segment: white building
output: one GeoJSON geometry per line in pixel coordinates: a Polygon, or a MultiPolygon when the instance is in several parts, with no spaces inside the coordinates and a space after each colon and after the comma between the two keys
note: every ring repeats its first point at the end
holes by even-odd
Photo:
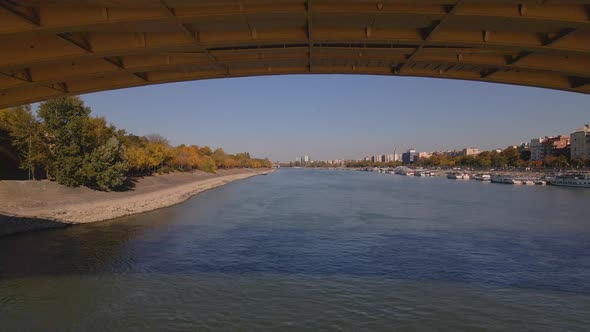
{"type": "Polygon", "coordinates": [[[590,125],[586,124],[584,127],[578,128],[575,132],[571,134],[570,138],[571,150],[571,160],[580,159],[590,160],[590,125]]]}
{"type": "Polygon", "coordinates": [[[480,151],[479,149],[474,147],[469,147],[471,148],[466,148],[462,151],[464,156],[480,155],[480,151]]]}
{"type": "Polygon", "coordinates": [[[427,159],[431,157],[432,157],[433,153],[431,152],[418,152],[418,159],[427,159]]]}
{"type": "Polygon", "coordinates": [[[535,138],[533,139],[532,139],[529,146],[530,148],[531,156],[531,160],[535,161],[538,160],[543,160],[545,157],[544,152],[544,148],[543,144],[546,140],[548,138],[535,138]]]}

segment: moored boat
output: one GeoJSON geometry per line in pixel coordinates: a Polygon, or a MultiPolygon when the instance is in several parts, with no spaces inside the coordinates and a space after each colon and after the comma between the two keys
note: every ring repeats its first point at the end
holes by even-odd
{"type": "Polygon", "coordinates": [[[460,172],[449,172],[451,173],[447,173],[447,178],[452,179],[464,180],[468,180],[470,177],[468,174],[460,172]]]}
{"type": "Polygon", "coordinates": [[[491,175],[486,173],[481,174],[480,172],[480,174],[476,174],[474,177],[475,180],[480,181],[491,181],[491,175]]]}
{"type": "Polygon", "coordinates": [[[590,174],[581,174],[574,173],[570,174],[562,174],[558,175],[554,178],[549,180],[549,184],[557,186],[563,186],[583,188],[590,188],[590,174]]]}
{"type": "Polygon", "coordinates": [[[514,184],[518,185],[522,184],[522,180],[518,180],[510,176],[502,175],[492,175],[491,178],[491,182],[495,183],[510,184],[514,184]]]}

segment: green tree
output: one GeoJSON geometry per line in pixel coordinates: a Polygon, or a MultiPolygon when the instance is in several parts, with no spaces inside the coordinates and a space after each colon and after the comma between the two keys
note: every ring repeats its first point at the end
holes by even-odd
{"type": "Polygon", "coordinates": [[[500,154],[493,154],[491,158],[492,166],[495,167],[500,168],[504,168],[508,165],[508,161],[506,157],[500,154]]]}
{"type": "Polygon", "coordinates": [[[207,156],[203,156],[198,166],[199,170],[206,172],[212,173],[216,173],[217,169],[216,163],[215,162],[211,157],[207,156]]]}
{"type": "Polygon", "coordinates": [[[88,138],[84,136],[87,132],[90,109],[84,105],[81,99],[77,97],[65,97],[48,101],[40,105],[38,113],[39,117],[44,121],[50,146],[49,153],[49,173],[59,183],[68,186],[76,186],[83,185],[85,179],[82,172],[85,156],[91,154],[95,146],[88,145],[88,138]]]}
{"type": "Polygon", "coordinates": [[[556,159],[555,163],[555,167],[561,167],[559,168],[568,167],[569,165],[566,155],[565,157],[565,155],[561,155],[556,159]]]}
{"type": "Polygon", "coordinates": [[[583,159],[585,158],[578,158],[573,160],[572,161],[572,166],[578,168],[584,167],[587,164],[587,160],[583,159]]]}
{"type": "Polygon", "coordinates": [[[509,147],[504,150],[503,150],[501,154],[506,160],[507,165],[512,167],[516,167],[518,166],[518,162],[520,158],[520,153],[517,148],[511,147],[509,147]]]}
{"type": "Polygon", "coordinates": [[[113,135],[105,144],[97,148],[87,157],[84,163],[84,169],[85,183],[88,187],[99,190],[108,191],[114,190],[122,187],[125,183],[130,168],[126,158],[124,145],[113,135]]]}
{"type": "Polygon", "coordinates": [[[43,126],[34,116],[29,105],[25,106],[19,106],[5,112],[2,117],[4,118],[5,126],[9,133],[12,144],[18,152],[20,159],[20,168],[28,170],[29,178],[36,179],[36,169],[39,167],[45,167],[47,160],[47,145],[44,139],[44,134],[43,126]]]}

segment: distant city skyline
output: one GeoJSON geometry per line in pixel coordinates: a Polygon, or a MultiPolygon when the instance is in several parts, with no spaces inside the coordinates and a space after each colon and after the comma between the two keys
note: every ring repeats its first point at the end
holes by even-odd
{"type": "Polygon", "coordinates": [[[159,85],[95,93],[81,96],[96,115],[104,116],[115,125],[137,135],[156,133],[168,138],[172,144],[194,144],[222,147],[229,153],[247,151],[257,157],[267,157],[272,160],[291,161],[297,156],[309,155],[313,160],[346,159],[359,159],[368,155],[391,154],[396,147],[398,155],[410,148],[420,151],[450,150],[476,147],[482,150],[489,150],[529,141],[533,138],[563,134],[567,135],[590,121],[590,96],[576,93],[507,85],[453,80],[401,77],[326,75],[298,75],[207,80],[159,85]]]}

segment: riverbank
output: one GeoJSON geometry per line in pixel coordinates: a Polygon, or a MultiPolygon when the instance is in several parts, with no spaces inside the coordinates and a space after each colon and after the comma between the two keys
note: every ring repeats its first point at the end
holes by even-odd
{"type": "Polygon", "coordinates": [[[123,192],[99,192],[84,187],[74,188],[65,187],[51,181],[0,181],[0,236],[35,230],[60,227],[65,227],[70,225],[102,221],[139,213],[147,212],[181,203],[199,193],[234,181],[272,172],[272,170],[235,169],[231,170],[220,170],[216,175],[199,171],[158,175],[135,179],[134,189],[123,192]]]}

